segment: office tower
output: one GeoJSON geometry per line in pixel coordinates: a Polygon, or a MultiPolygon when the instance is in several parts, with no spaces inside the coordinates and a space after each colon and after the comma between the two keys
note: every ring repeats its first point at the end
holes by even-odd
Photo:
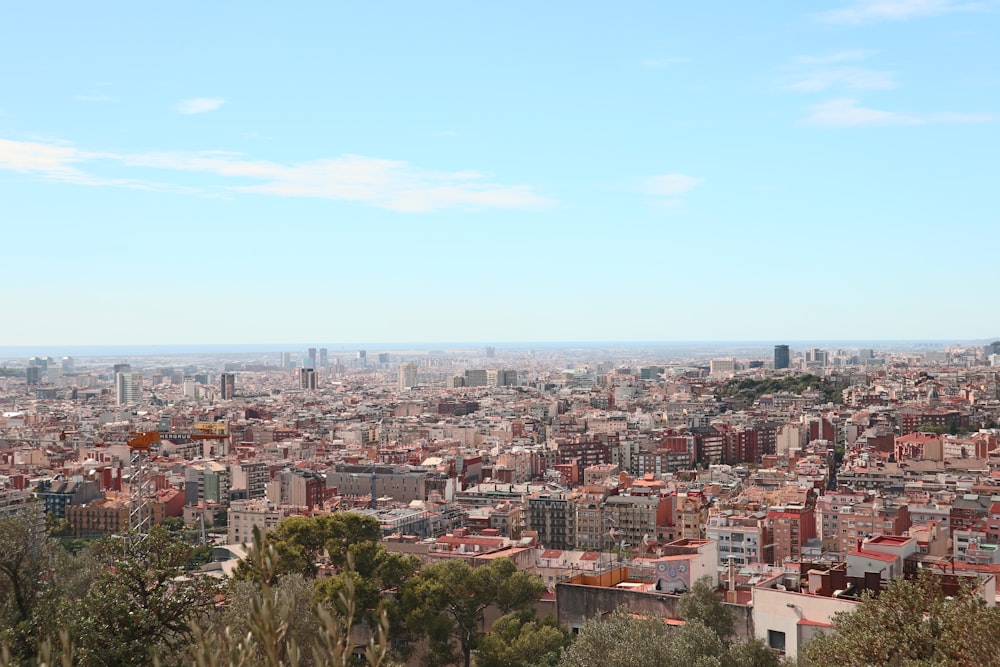
{"type": "Polygon", "coordinates": [[[304,362],[303,366],[314,369],[317,368],[317,348],[308,348],[307,353],[307,358],[304,362]]]}
{"type": "Polygon", "coordinates": [[[774,369],[786,369],[790,367],[790,350],[788,345],[774,345],[774,369]]]}
{"type": "Polygon", "coordinates": [[[714,359],[710,360],[710,375],[732,375],[735,371],[735,358],[727,358],[725,359],[714,359]]]}
{"type": "Polygon", "coordinates": [[[403,390],[415,386],[417,383],[417,372],[418,368],[416,364],[410,363],[403,363],[399,365],[398,372],[398,389],[403,390]]]}
{"type": "Polygon", "coordinates": [[[496,348],[492,346],[487,346],[485,349],[485,353],[487,358],[495,358],[496,352],[496,348]]]}
{"type": "Polygon", "coordinates": [[[807,365],[822,366],[829,366],[829,352],[816,348],[805,351],[805,361],[807,365]]]}
{"type": "Polygon", "coordinates": [[[313,391],[317,390],[317,378],[315,369],[311,368],[299,368],[300,380],[300,387],[302,390],[313,391]]]}
{"type": "Polygon", "coordinates": [[[469,369],[465,371],[465,386],[470,387],[480,387],[488,385],[488,374],[486,369],[469,369]]]}
{"type": "Polygon", "coordinates": [[[63,372],[73,372],[75,365],[74,358],[67,356],[61,359],[61,364],[63,372]]]}
{"type": "Polygon", "coordinates": [[[222,373],[220,376],[220,395],[222,400],[228,400],[233,398],[235,393],[235,373],[222,373]]]}
{"type": "Polygon", "coordinates": [[[291,353],[287,352],[282,352],[280,356],[281,361],[280,364],[282,368],[291,368],[292,364],[291,359],[291,353]]]}
{"type": "Polygon", "coordinates": [[[358,350],[357,353],[357,358],[358,366],[363,367],[367,366],[366,354],[367,356],[366,350],[358,350]]]}
{"type": "Polygon", "coordinates": [[[26,368],[26,383],[29,385],[35,385],[40,384],[42,375],[42,368],[39,366],[31,365],[26,368]]]}
{"type": "Polygon", "coordinates": [[[379,353],[377,357],[378,363],[381,364],[390,363],[390,353],[379,353]]]}
{"type": "Polygon", "coordinates": [[[138,372],[133,372],[128,364],[116,365],[116,368],[122,367],[122,370],[116,371],[115,376],[116,401],[118,405],[131,405],[139,402],[141,391],[141,376],[138,372]]]}
{"type": "Polygon", "coordinates": [[[319,367],[328,367],[328,348],[319,348],[319,367]]]}

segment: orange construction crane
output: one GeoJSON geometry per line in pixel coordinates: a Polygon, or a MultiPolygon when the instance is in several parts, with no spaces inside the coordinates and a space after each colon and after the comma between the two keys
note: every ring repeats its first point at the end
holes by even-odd
{"type": "MultiPolygon", "coordinates": [[[[148,506],[150,494],[148,487],[148,462],[154,444],[170,437],[170,432],[152,431],[130,432],[127,444],[131,452],[132,477],[130,484],[129,515],[129,529],[133,540],[140,541],[147,535],[151,518],[148,506]]],[[[194,440],[229,439],[229,434],[205,432],[193,432],[175,435],[194,440]]]]}

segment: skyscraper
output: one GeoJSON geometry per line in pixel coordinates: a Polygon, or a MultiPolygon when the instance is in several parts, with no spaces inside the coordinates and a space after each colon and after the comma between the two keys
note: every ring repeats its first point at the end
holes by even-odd
{"type": "Polygon", "coordinates": [[[328,348],[319,348],[319,367],[328,367],[328,348]]]}
{"type": "Polygon", "coordinates": [[[120,364],[115,366],[116,370],[115,375],[115,379],[116,401],[118,405],[131,405],[139,402],[141,394],[141,375],[132,371],[128,364],[120,364]]]}
{"type": "Polygon", "coordinates": [[[774,369],[786,369],[790,367],[790,350],[788,345],[774,345],[774,369]]]}
{"type": "Polygon", "coordinates": [[[303,365],[309,368],[317,368],[317,348],[308,348],[307,353],[307,359],[303,365]]]}
{"type": "Polygon", "coordinates": [[[235,393],[235,373],[227,373],[220,374],[220,395],[222,400],[228,400],[233,398],[235,393]]]}
{"type": "Polygon", "coordinates": [[[280,356],[280,363],[282,368],[291,368],[292,364],[291,359],[291,353],[287,352],[282,352],[280,356]]]}
{"type": "Polygon", "coordinates": [[[398,368],[398,389],[403,390],[415,386],[417,383],[417,374],[418,368],[416,364],[410,363],[401,363],[398,368]]]}
{"type": "Polygon", "coordinates": [[[299,368],[300,378],[300,387],[302,390],[313,391],[317,390],[317,378],[315,369],[311,368],[299,368]]]}

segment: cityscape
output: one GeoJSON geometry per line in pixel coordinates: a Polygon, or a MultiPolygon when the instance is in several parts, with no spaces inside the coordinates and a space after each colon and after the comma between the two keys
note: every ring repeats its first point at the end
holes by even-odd
{"type": "Polygon", "coordinates": [[[619,2],[123,2],[6,4],[0,26],[0,601],[0,667],[1000,667],[1000,313],[988,296],[1000,279],[994,238],[1000,223],[995,162],[1000,150],[1000,0],[837,0],[709,3],[626,0],[619,2]]]}
{"type": "MultiPolygon", "coordinates": [[[[966,590],[992,608],[1000,562],[1000,341],[987,343],[811,347],[777,344],[504,347],[500,345],[399,350],[322,347],[258,353],[7,358],[0,369],[0,459],[4,516],[28,513],[74,550],[171,526],[205,551],[204,562],[191,572],[220,581],[237,576],[258,531],[280,531],[284,521],[348,515],[368,518],[387,554],[414,559],[415,568],[462,561],[475,569],[506,559],[540,583],[535,608],[574,636],[596,615],[626,606],[632,613],[682,622],[677,601],[706,580],[735,619],[735,636],[790,659],[802,659],[811,640],[897,580],[906,581],[924,571],[940,573],[943,591],[966,590]]],[[[317,560],[316,582],[338,575],[330,556],[317,560]]]]}

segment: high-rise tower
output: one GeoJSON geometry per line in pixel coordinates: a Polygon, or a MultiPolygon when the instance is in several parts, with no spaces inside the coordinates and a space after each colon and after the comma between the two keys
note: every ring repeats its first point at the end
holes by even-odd
{"type": "Polygon", "coordinates": [[[220,395],[222,400],[229,400],[233,398],[235,393],[235,374],[230,372],[222,373],[220,377],[220,395]]]}
{"type": "Polygon", "coordinates": [[[790,350],[788,345],[774,345],[774,369],[786,369],[790,367],[790,350]]]}
{"type": "Polygon", "coordinates": [[[130,365],[126,364],[119,364],[115,366],[115,379],[116,401],[118,405],[131,405],[139,402],[141,391],[141,374],[132,371],[130,365]]]}
{"type": "Polygon", "coordinates": [[[300,382],[300,389],[308,391],[315,391],[317,388],[317,377],[315,369],[311,368],[299,368],[300,382]]]}
{"type": "Polygon", "coordinates": [[[398,387],[400,390],[404,390],[414,386],[417,384],[417,374],[418,368],[416,364],[410,363],[401,363],[398,368],[398,387]]]}

